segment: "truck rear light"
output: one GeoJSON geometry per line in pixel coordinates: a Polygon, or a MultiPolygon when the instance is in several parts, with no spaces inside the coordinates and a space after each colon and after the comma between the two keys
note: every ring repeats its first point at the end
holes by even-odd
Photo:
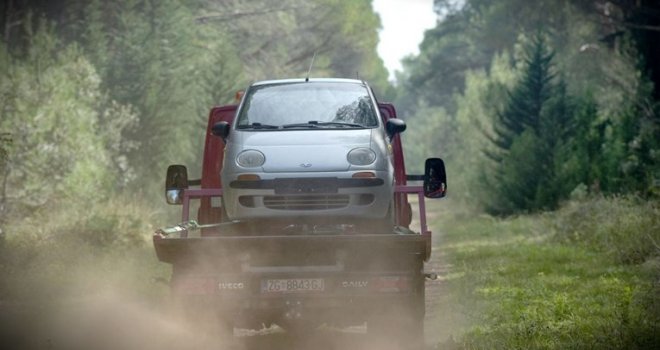
{"type": "Polygon", "coordinates": [[[185,277],[183,278],[177,278],[172,281],[172,287],[173,291],[177,294],[194,295],[200,295],[213,294],[216,290],[216,284],[212,278],[192,277],[185,277]]]}
{"type": "Polygon", "coordinates": [[[383,276],[381,277],[375,277],[370,280],[370,288],[373,292],[386,293],[398,293],[409,292],[411,288],[410,278],[401,276],[383,276]]]}

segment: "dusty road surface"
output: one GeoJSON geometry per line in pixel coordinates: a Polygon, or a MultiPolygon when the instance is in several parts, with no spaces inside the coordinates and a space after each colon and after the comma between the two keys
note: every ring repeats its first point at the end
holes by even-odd
{"type": "MultiPolygon", "coordinates": [[[[355,349],[365,350],[392,349],[393,339],[374,339],[366,333],[366,325],[342,329],[323,327],[304,336],[292,336],[278,327],[255,331],[235,329],[233,337],[214,337],[201,334],[198,328],[188,322],[182,322],[163,306],[161,301],[146,301],[140,296],[125,297],[121,292],[131,290],[131,286],[117,286],[115,291],[105,291],[81,299],[77,297],[64,300],[59,297],[49,298],[46,285],[42,300],[35,302],[12,303],[0,301],[0,349],[65,349],[69,350],[86,349],[147,349],[169,350],[190,349],[245,350],[340,349],[344,350],[355,349]]],[[[434,233],[434,249],[431,261],[425,265],[425,270],[436,272],[439,276],[439,280],[426,282],[426,302],[425,339],[426,349],[441,349],[451,335],[455,320],[451,316],[449,300],[444,282],[451,273],[451,267],[443,264],[442,227],[431,227],[434,233]]],[[[439,209],[435,203],[429,206],[430,222],[439,209]]],[[[99,278],[99,274],[90,274],[92,281],[84,280],[88,284],[99,278]]]]}
{"type": "MultiPolygon", "coordinates": [[[[305,350],[310,349],[325,350],[340,349],[345,350],[354,349],[365,350],[400,349],[393,346],[393,339],[374,339],[366,333],[366,325],[341,329],[322,327],[303,336],[299,335],[293,336],[276,326],[261,331],[235,329],[233,337],[208,336],[194,328],[158,311],[120,299],[103,297],[95,300],[87,300],[78,304],[62,305],[56,309],[43,310],[43,314],[19,311],[3,315],[0,336],[1,349],[65,349],[69,350],[86,349],[129,349],[177,350],[181,349],[254,350],[305,350]]],[[[433,335],[427,338],[427,349],[434,349],[433,335]]]]}
{"type": "MultiPolygon", "coordinates": [[[[182,322],[159,305],[121,296],[113,292],[87,298],[34,305],[18,304],[0,304],[0,349],[65,349],[69,350],[86,349],[141,349],[168,350],[191,349],[244,350],[295,350],[312,349],[325,350],[338,349],[347,350],[351,349],[368,350],[394,349],[392,339],[375,339],[367,334],[366,325],[341,329],[324,327],[301,336],[292,336],[278,327],[255,331],[235,328],[233,337],[217,337],[207,336],[188,322],[182,322]]],[[[441,277],[436,281],[427,281],[425,332],[426,349],[437,349],[436,345],[447,339],[447,327],[451,326],[444,323],[444,309],[443,271],[447,268],[440,263],[441,255],[437,254],[426,269],[437,271],[441,277]]]]}
{"type": "MultiPolygon", "coordinates": [[[[221,338],[206,335],[190,323],[182,322],[157,306],[113,295],[103,295],[80,300],[47,304],[40,306],[19,304],[15,305],[0,305],[0,349],[65,349],[69,350],[84,349],[149,349],[168,350],[191,349],[248,350],[358,349],[362,350],[381,349],[394,349],[392,339],[374,339],[368,334],[366,325],[341,329],[322,327],[303,336],[293,336],[276,326],[259,331],[239,329],[234,329],[234,336],[221,338]]],[[[426,349],[435,349],[437,344],[447,338],[440,320],[443,316],[442,308],[443,298],[442,280],[427,282],[426,345],[426,349]]]]}

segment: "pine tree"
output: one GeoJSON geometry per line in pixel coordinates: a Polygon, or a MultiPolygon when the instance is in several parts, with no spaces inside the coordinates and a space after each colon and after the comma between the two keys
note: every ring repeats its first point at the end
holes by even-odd
{"type": "MultiPolygon", "coordinates": [[[[493,127],[496,137],[490,137],[491,141],[501,150],[506,151],[512,147],[514,139],[521,135],[528,128],[538,132],[540,127],[541,111],[542,107],[550,98],[553,92],[553,86],[551,82],[554,76],[551,71],[551,63],[554,53],[548,52],[544,39],[540,35],[535,38],[527,52],[524,61],[525,66],[521,81],[508,94],[508,103],[504,110],[498,113],[493,127]]],[[[490,157],[499,162],[502,156],[495,153],[487,153],[490,157]]]]}
{"type": "Polygon", "coordinates": [[[494,170],[488,181],[488,187],[492,193],[486,206],[492,213],[505,214],[521,211],[530,211],[555,208],[560,200],[571,189],[571,183],[566,183],[563,158],[565,154],[564,146],[569,134],[572,111],[563,81],[557,83],[552,63],[554,53],[549,51],[541,35],[537,35],[527,49],[520,80],[509,93],[506,105],[496,116],[493,127],[494,135],[488,136],[495,147],[495,151],[486,150],[486,154],[495,162],[494,170]]]}

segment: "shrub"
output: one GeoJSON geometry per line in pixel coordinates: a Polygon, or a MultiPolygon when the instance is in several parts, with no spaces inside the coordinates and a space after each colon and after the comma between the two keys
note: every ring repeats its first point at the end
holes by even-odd
{"type": "Polygon", "coordinates": [[[577,201],[570,202],[554,214],[553,226],[556,231],[555,238],[561,242],[578,243],[606,253],[612,257],[618,262],[626,264],[638,264],[660,254],[660,206],[658,202],[645,201],[635,197],[598,197],[577,201]]]}

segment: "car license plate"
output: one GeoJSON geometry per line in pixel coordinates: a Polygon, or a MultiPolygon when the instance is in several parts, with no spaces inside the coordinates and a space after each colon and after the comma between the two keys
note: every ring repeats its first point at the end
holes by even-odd
{"type": "Polygon", "coordinates": [[[338,184],[336,178],[307,178],[305,179],[275,179],[274,184],[274,188],[275,194],[317,194],[338,193],[338,184]]]}
{"type": "Polygon", "coordinates": [[[262,280],[261,287],[262,293],[293,293],[316,292],[324,291],[324,280],[319,278],[315,279],[270,279],[262,280]]]}

